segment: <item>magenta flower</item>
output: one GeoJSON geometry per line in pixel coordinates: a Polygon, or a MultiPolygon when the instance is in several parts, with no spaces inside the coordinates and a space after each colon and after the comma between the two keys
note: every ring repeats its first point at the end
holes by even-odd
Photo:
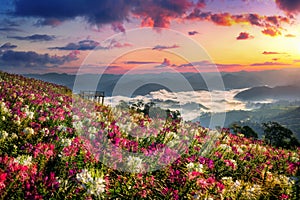
{"type": "Polygon", "coordinates": [[[289,199],[289,195],[283,194],[281,194],[279,198],[280,199],[289,199]]]}

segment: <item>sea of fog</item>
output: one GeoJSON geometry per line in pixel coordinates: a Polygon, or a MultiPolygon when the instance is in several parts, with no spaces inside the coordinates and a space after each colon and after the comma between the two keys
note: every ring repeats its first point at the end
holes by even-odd
{"type": "MultiPolygon", "coordinates": [[[[197,91],[170,92],[166,90],[162,90],[154,91],[147,95],[143,96],[129,97],[119,96],[105,97],[105,104],[114,107],[120,103],[120,101],[124,101],[129,105],[138,101],[141,100],[146,103],[151,101],[155,103],[155,105],[164,109],[176,110],[180,111],[182,118],[187,121],[190,120],[196,120],[200,116],[205,113],[210,112],[215,113],[222,112],[226,112],[234,110],[251,110],[255,108],[255,103],[251,103],[238,100],[234,98],[236,94],[249,88],[245,88],[241,89],[236,89],[225,91],[217,91],[219,90],[207,91],[203,90],[197,91]]],[[[271,99],[270,101],[260,102],[258,103],[271,103],[271,99]]]]}

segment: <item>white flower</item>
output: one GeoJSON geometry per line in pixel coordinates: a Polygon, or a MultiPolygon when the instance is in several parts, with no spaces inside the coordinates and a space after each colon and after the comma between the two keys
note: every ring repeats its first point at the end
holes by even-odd
{"type": "Polygon", "coordinates": [[[61,125],[59,125],[58,128],[59,131],[66,131],[67,129],[65,126],[61,125]]]}
{"type": "Polygon", "coordinates": [[[17,125],[19,126],[21,124],[20,117],[16,115],[14,115],[14,121],[13,122],[17,125]]]}
{"type": "Polygon", "coordinates": [[[26,127],[23,131],[25,134],[29,136],[34,134],[34,130],[32,128],[28,127],[26,127]]]}
{"type": "Polygon", "coordinates": [[[26,115],[29,119],[33,119],[34,115],[34,112],[28,111],[27,113],[26,111],[26,115]]]}
{"type": "Polygon", "coordinates": [[[98,128],[93,127],[89,127],[88,132],[92,134],[96,134],[98,132],[97,129],[98,128]]]}
{"type": "Polygon", "coordinates": [[[14,159],[14,162],[18,163],[23,165],[30,166],[32,162],[32,156],[24,155],[22,156],[18,156],[18,157],[14,159]]]}
{"type": "Polygon", "coordinates": [[[3,131],[0,132],[0,138],[6,139],[8,137],[8,133],[7,132],[3,130],[3,131]]]}
{"type": "Polygon", "coordinates": [[[248,190],[250,193],[256,193],[260,192],[261,189],[260,186],[261,185],[255,184],[248,190]]]}
{"type": "Polygon", "coordinates": [[[97,195],[99,195],[104,192],[105,192],[105,181],[104,179],[100,177],[101,178],[96,178],[94,182],[94,188],[96,192],[97,195]]]}
{"type": "Polygon", "coordinates": [[[194,168],[194,163],[190,162],[192,163],[188,163],[186,167],[190,170],[193,170],[194,168]]]}
{"type": "Polygon", "coordinates": [[[222,180],[225,180],[232,181],[232,177],[222,177],[222,180]]]}
{"type": "Polygon", "coordinates": [[[238,154],[239,153],[243,153],[243,149],[239,147],[237,147],[238,154]]]}
{"type": "Polygon", "coordinates": [[[95,140],[96,137],[95,134],[89,134],[90,141],[91,140],[95,140]]]}
{"type": "Polygon", "coordinates": [[[73,122],[73,127],[78,131],[82,130],[83,125],[81,121],[76,121],[78,122],[73,122]]]}
{"type": "Polygon", "coordinates": [[[176,133],[172,132],[168,132],[166,135],[166,138],[169,139],[173,138],[174,140],[179,139],[179,137],[176,133]]]}
{"type": "Polygon", "coordinates": [[[195,166],[195,170],[199,172],[203,173],[203,164],[198,164],[196,168],[195,166]]]}
{"type": "Polygon", "coordinates": [[[79,120],[79,116],[75,115],[73,115],[73,120],[79,121],[77,120],[79,120]]]}
{"type": "Polygon", "coordinates": [[[59,98],[58,96],[58,101],[63,102],[64,101],[62,96],[60,96],[59,98]]]}
{"type": "Polygon", "coordinates": [[[140,172],[143,167],[142,163],[142,159],[138,157],[130,156],[129,156],[127,160],[128,160],[127,165],[131,171],[132,170],[134,172],[140,172]]]}
{"type": "Polygon", "coordinates": [[[61,142],[62,146],[66,147],[67,146],[71,146],[72,142],[72,140],[67,138],[63,138],[62,140],[61,138],[61,142]]]}
{"type": "Polygon", "coordinates": [[[13,133],[11,137],[13,139],[18,139],[18,135],[15,133],[13,133]]]}
{"type": "Polygon", "coordinates": [[[42,134],[46,136],[48,136],[50,131],[49,130],[48,128],[43,128],[41,131],[42,134]]]}
{"type": "MultiPolygon", "coordinates": [[[[76,179],[81,182],[83,187],[87,189],[87,193],[90,195],[97,195],[97,196],[101,195],[101,193],[105,192],[105,179],[104,181],[103,177],[92,177],[92,175],[88,170],[84,169],[81,173],[79,173],[76,175],[76,179]]],[[[95,176],[95,175],[93,172],[93,176],[95,176]]]]}
{"type": "Polygon", "coordinates": [[[188,164],[187,165],[187,169],[188,167],[189,171],[195,171],[203,173],[203,164],[195,163],[190,163],[188,164]]]}
{"type": "Polygon", "coordinates": [[[0,106],[0,108],[4,113],[8,113],[9,111],[9,109],[7,108],[5,103],[1,101],[0,106]]]}
{"type": "Polygon", "coordinates": [[[237,187],[241,186],[241,182],[237,180],[236,180],[234,184],[235,187],[237,187]]]}
{"type": "Polygon", "coordinates": [[[76,179],[84,184],[86,184],[93,181],[93,180],[89,171],[85,169],[83,169],[82,172],[81,172],[76,175],[76,179]]]}
{"type": "Polygon", "coordinates": [[[172,147],[179,142],[179,137],[176,133],[172,132],[168,132],[165,137],[164,142],[165,143],[166,143],[168,142],[168,146],[171,147],[172,147]]]}

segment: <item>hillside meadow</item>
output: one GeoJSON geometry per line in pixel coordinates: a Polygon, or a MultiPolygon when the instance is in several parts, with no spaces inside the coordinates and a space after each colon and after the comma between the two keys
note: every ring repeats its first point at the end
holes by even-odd
{"type": "Polygon", "coordinates": [[[75,95],[65,87],[11,74],[0,72],[0,199],[211,199],[259,199],[299,199],[300,193],[299,179],[300,173],[300,162],[299,158],[300,148],[291,150],[275,148],[264,143],[264,141],[249,139],[240,134],[235,135],[224,129],[217,131],[201,127],[198,123],[183,122],[180,118],[153,119],[131,110],[120,110],[103,105],[99,105],[75,95]]]}

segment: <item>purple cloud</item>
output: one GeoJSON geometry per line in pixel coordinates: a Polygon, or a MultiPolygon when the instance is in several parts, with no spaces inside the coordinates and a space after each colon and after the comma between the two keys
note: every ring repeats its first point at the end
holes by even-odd
{"type": "Polygon", "coordinates": [[[170,49],[179,48],[179,46],[175,44],[171,46],[157,45],[151,49],[154,50],[160,50],[158,51],[163,50],[170,49]]]}
{"type": "Polygon", "coordinates": [[[196,31],[189,31],[188,34],[192,36],[200,33],[196,31]]]}
{"type": "Polygon", "coordinates": [[[54,40],[56,37],[52,35],[40,34],[36,34],[32,35],[23,37],[19,36],[8,36],[8,38],[11,38],[19,40],[25,40],[33,42],[49,41],[50,41],[54,40]]]}
{"type": "Polygon", "coordinates": [[[239,34],[240,35],[235,38],[238,40],[245,40],[255,38],[248,33],[246,32],[242,32],[239,34]]]}
{"type": "Polygon", "coordinates": [[[3,51],[10,50],[18,47],[16,46],[18,45],[14,45],[9,42],[6,42],[8,43],[4,43],[1,47],[0,45],[0,51],[3,50],[3,51]]]}

